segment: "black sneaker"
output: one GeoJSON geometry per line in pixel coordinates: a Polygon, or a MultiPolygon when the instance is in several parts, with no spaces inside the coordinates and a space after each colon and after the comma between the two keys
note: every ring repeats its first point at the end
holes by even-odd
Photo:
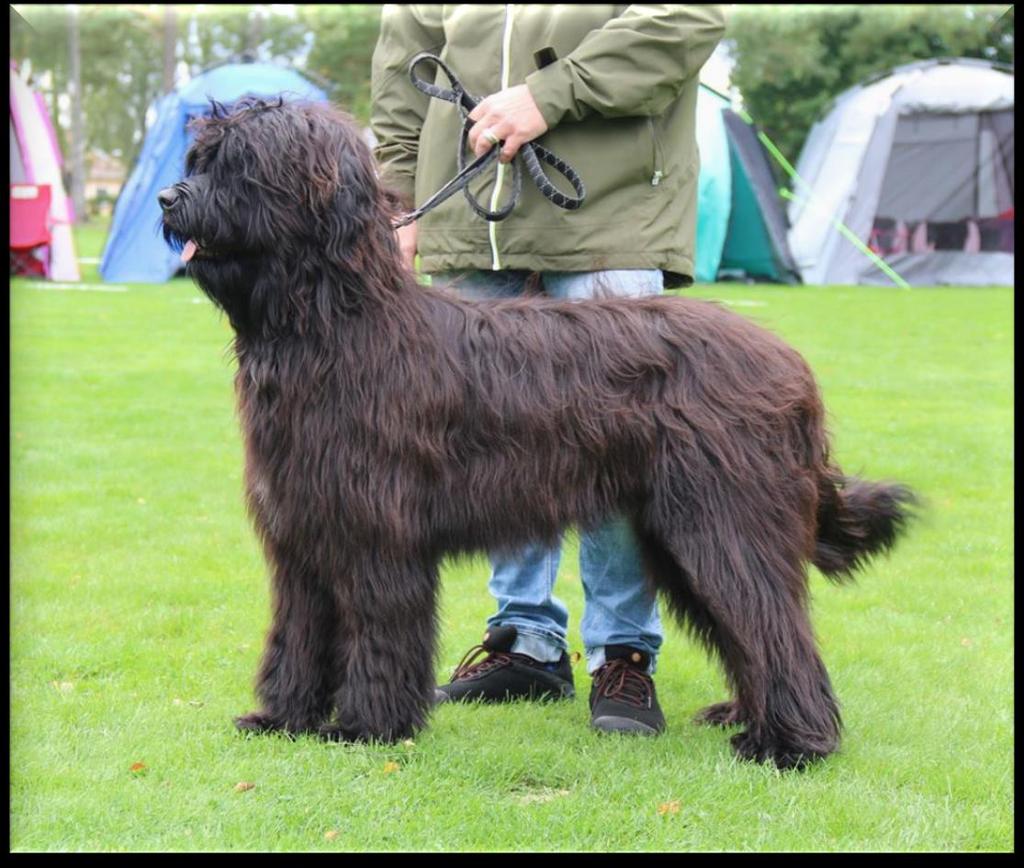
{"type": "Polygon", "coordinates": [[[505,702],[521,699],[568,699],[575,696],[573,677],[568,655],[564,652],[557,663],[545,663],[528,656],[510,651],[517,634],[515,627],[506,625],[490,628],[484,636],[483,643],[470,649],[456,668],[450,683],[435,688],[435,702],[481,700],[487,702],[505,702]],[[482,653],[487,655],[484,659],[474,662],[482,653]]]}
{"type": "Polygon", "coordinates": [[[591,726],[603,732],[617,732],[652,736],[661,733],[666,727],[665,720],[657,700],[653,679],[647,672],[650,655],[628,646],[610,645],[605,647],[606,663],[594,672],[590,696],[591,726]]]}

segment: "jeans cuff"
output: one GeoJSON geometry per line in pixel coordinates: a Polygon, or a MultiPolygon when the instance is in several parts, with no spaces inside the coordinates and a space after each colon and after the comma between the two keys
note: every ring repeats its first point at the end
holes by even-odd
{"type": "Polygon", "coordinates": [[[517,637],[511,648],[512,652],[529,656],[541,662],[558,662],[568,647],[556,637],[549,634],[534,631],[515,622],[503,622],[517,629],[517,637]]]}

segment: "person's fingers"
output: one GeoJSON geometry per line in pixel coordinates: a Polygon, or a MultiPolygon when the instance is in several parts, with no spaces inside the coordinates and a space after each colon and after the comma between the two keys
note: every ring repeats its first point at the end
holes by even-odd
{"type": "Polygon", "coordinates": [[[488,151],[503,139],[500,129],[497,125],[490,123],[490,117],[485,117],[471,128],[469,134],[469,145],[475,155],[479,157],[488,151]]]}
{"type": "Polygon", "coordinates": [[[513,134],[506,139],[501,149],[499,161],[503,163],[511,162],[526,140],[520,135],[513,134]]]}

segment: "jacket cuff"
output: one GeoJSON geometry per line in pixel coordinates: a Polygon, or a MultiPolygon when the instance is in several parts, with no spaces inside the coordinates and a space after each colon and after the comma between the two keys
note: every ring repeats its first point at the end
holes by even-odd
{"type": "MultiPolygon", "coordinates": [[[[574,86],[570,62],[566,59],[560,59],[549,65],[526,76],[525,83],[549,129],[553,128],[566,118],[570,111],[576,108],[573,92],[574,86]]],[[[577,112],[573,119],[579,120],[586,114],[577,112]]]]}
{"type": "Polygon", "coordinates": [[[381,165],[379,169],[379,179],[382,186],[398,197],[403,204],[411,210],[414,206],[415,200],[415,175],[407,172],[394,171],[386,165],[381,165]]]}

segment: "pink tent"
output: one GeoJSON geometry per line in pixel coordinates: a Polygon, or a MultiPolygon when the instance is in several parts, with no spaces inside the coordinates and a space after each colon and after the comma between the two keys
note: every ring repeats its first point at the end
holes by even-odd
{"type": "MultiPolygon", "coordinates": [[[[10,184],[20,197],[25,197],[34,185],[50,187],[50,204],[47,223],[50,235],[49,250],[40,251],[39,259],[46,277],[58,281],[79,281],[80,274],[72,236],[73,206],[65,191],[61,174],[62,161],[48,112],[40,94],[34,92],[18,74],[12,61],[10,73],[10,184]]],[[[20,234],[12,224],[12,238],[20,234]]],[[[12,205],[11,214],[22,213],[12,205]]]]}

